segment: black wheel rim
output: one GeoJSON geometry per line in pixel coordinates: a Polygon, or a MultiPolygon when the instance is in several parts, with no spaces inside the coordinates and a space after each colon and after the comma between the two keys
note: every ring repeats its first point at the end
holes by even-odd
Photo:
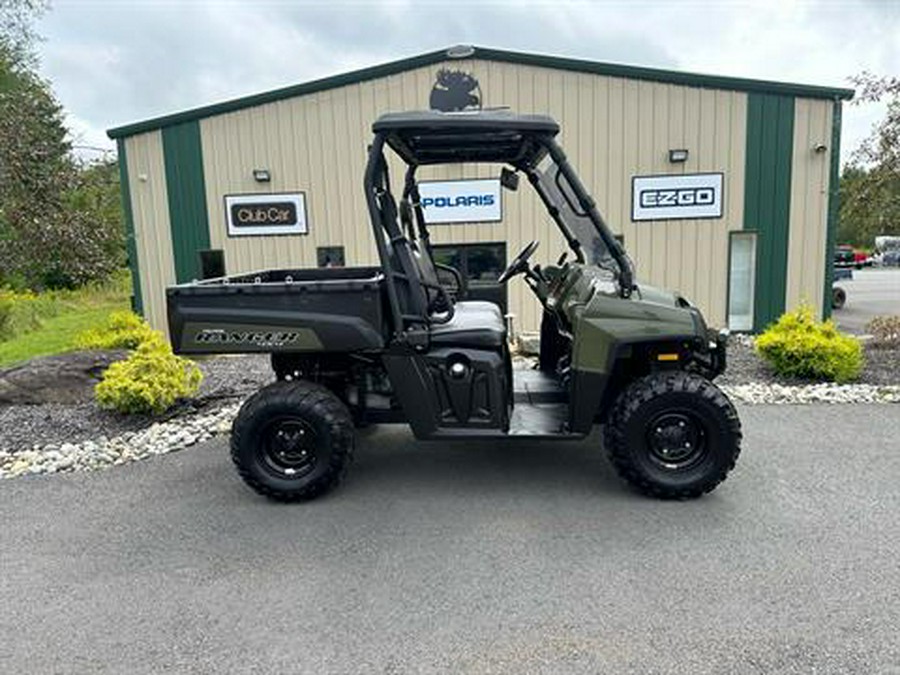
{"type": "Polygon", "coordinates": [[[646,439],[650,460],[659,467],[669,470],[682,470],[694,466],[704,458],[707,452],[708,444],[704,425],[694,413],[688,410],[669,410],[656,415],[647,428],[646,439]]]}
{"type": "Polygon", "coordinates": [[[279,477],[294,479],[305,476],[313,470],[317,461],[317,435],[315,429],[303,419],[292,417],[285,417],[270,421],[262,431],[260,447],[261,455],[267,469],[279,477]]]}

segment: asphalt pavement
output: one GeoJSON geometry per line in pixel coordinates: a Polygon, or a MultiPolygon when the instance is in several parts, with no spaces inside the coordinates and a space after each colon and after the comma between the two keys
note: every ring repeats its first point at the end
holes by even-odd
{"type": "Polygon", "coordinates": [[[845,308],[833,310],[833,316],[840,328],[845,331],[856,334],[864,334],[866,326],[871,319],[879,315],[900,315],[900,268],[891,268],[877,269],[865,268],[861,270],[853,270],[854,279],[850,280],[842,280],[836,284],[847,292],[847,300],[845,308]]]}
{"type": "Polygon", "coordinates": [[[279,505],[258,497],[239,482],[221,440],[184,452],[97,473],[0,481],[0,673],[228,673],[535,673],[900,673],[900,407],[885,405],[743,407],[745,450],[734,473],[715,493],[698,501],[668,504],[634,495],[615,478],[594,437],[578,444],[519,442],[507,445],[416,443],[402,427],[379,429],[364,436],[348,481],[336,494],[309,504],[279,505]]]}

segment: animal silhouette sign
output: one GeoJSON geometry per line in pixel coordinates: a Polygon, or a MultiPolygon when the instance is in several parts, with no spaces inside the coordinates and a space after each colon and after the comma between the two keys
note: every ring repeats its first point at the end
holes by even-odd
{"type": "Polygon", "coordinates": [[[446,112],[460,111],[473,108],[482,109],[482,96],[479,82],[472,74],[457,70],[443,69],[437,71],[436,79],[430,94],[429,104],[431,109],[446,112]]]}

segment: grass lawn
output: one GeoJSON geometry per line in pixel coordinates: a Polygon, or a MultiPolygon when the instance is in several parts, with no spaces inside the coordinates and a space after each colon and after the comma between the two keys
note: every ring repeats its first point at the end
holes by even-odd
{"type": "Polygon", "coordinates": [[[130,286],[126,277],[122,276],[108,283],[75,291],[61,292],[52,295],[52,315],[40,319],[39,326],[5,341],[0,341],[0,368],[38,356],[59,353],[73,348],[75,339],[78,334],[103,322],[112,312],[130,309],[130,286]]]}

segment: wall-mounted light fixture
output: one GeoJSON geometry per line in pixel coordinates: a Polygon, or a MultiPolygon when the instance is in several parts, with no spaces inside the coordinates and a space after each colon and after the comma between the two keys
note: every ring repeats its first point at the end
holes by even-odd
{"type": "Polygon", "coordinates": [[[818,154],[820,154],[826,152],[827,148],[827,147],[824,143],[818,142],[820,143],[816,143],[813,147],[813,151],[818,154]]]}
{"type": "Polygon", "coordinates": [[[254,169],[252,173],[254,179],[258,182],[271,182],[271,175],[269,169],[254,169]]]}
{"type": "Polygon", "coordinates": [[[683,163],[687,161],[689,156],[689,151],[686,149],[670,149],[668,152],[668,158],[671,163],[683,163]]]}

